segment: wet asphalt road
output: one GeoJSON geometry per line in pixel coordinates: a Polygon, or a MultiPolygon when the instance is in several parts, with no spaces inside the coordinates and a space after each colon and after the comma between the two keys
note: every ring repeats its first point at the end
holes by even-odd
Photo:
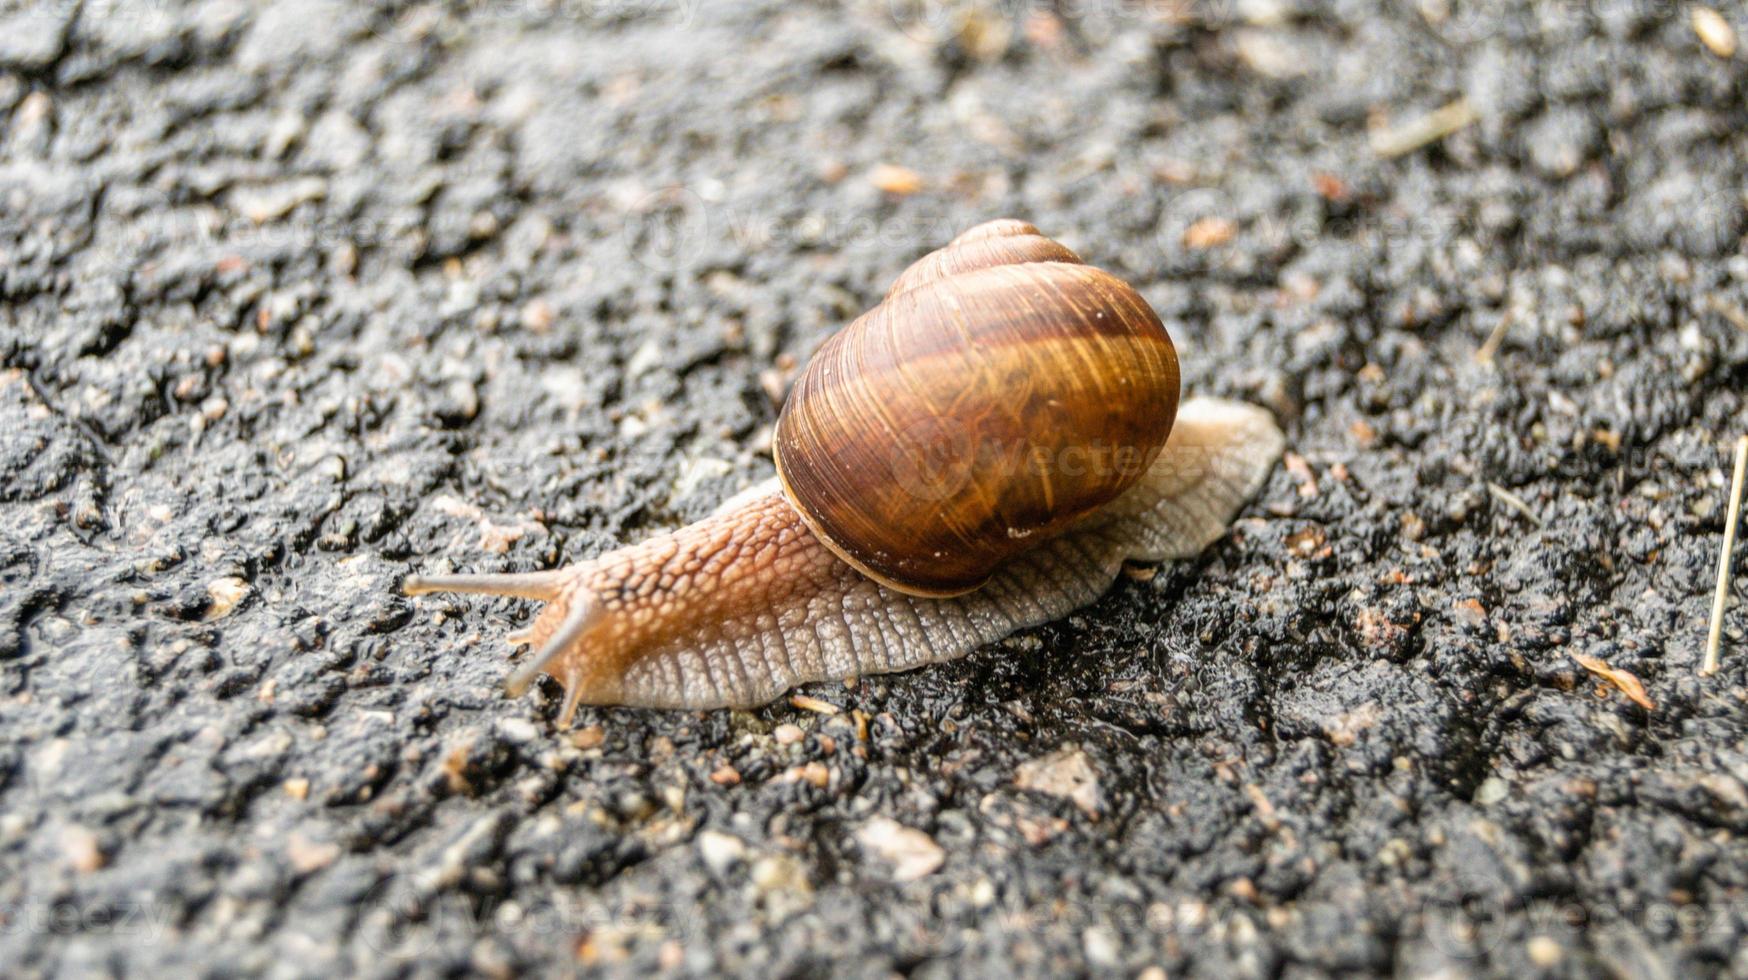
{"type": "MultiPolygon", "coordinates": [[[[0,4],[0,966],[7,976],[532,973],[834,975],[1748,975],[1748,572],[1741,557],[1720,675],[1697,677],[1723,524],[1726,447],[1748,428],[1748,59],[1688,4],[1649,0],[925,4],[576,0],[390,4],[17,0],[0,4]],[[585,710],[572,732],[553,729],[557,688],[504,700],[505,632],[529,615],[515,599],[403,600],[394,587],[408,570],[545,568],[679,525],[766,475],[774,396],[817,343],[875,300],[904,265],[965,227],[995,216],[1023,216],[1141,288],[1176,336],[1189,389],[1268,405],[1288,429],[1290,457],[1226,538],[1198,561],[1123,580],[1096,606],[943,667],[810,689],[836,716],[779,704],[751,714],[585,710]],[[1642,681],[1649,710],[1574,658],[1588,657],[1642,681]]],[[[1729,4],[1720,20],[1748,33],[1748,7],[1729,4]]]]}

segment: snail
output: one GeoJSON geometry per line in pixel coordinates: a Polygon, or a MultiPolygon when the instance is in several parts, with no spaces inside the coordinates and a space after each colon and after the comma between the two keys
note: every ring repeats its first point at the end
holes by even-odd
{"type": "Polygon", "coordinates": [[[568,727],[580,703],[693,709],[756,706],[799,684],[901,670],[960,657],[1015,630],[1055,619],[1100,597],[1129,560],[1156,561],[1193,556],[1218,538],[1279,457],[1284,438],[1267,411],[1240,403],[1199,397],[1180,404],[1176,350],[1159,318],[1135,290],[1019,220],[999,220],[976,226],[904,270],[879,304],[826,341],[793,386],[773,431],[775,478],[746,489],[694,524],[561,569],[529,573],[411,576],[405,593],[457,592],[523,597],[547,603],[529,627],[508,637],[536,651],[507,681],[509,695],[520,696],[543,673],[566,690],[558,724],[568,727]]]}

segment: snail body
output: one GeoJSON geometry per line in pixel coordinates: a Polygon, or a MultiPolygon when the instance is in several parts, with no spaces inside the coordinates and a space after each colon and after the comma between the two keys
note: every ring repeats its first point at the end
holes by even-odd
{"type": "Polygon", "coordinates": [[[1283,438],[1266,411],[1238,403],[1198,398],[1180,405],[1176,352],[1156,315],[1133,289],[1020,221],[997,221],[976,227],[906,269],[880,304],[830,339],[800,376],[780,415],[773,444],[778,478],[745,490],[700,522],[562,569],[523,574],[410,577],[407,594],[450,591],[522,596],[548,603],[529,628],[510,638],[537,651],[509,680],[510,693],[520,694],[543,672],[558,679],[566,690],[561,725],[581,703],[696,708],[758,705],[801,683],[900,670],[951,659],[1024,627],[1057,618],[1103,594],[1127,560],[1157,561],[1194,555],[1218,537],[1279,456],[1283,438]]]}

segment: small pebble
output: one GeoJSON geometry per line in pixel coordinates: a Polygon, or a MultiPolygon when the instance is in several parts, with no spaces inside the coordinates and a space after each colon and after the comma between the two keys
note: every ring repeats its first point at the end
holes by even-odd
{"type": "Polygon", "coordinates": [[[69,865],[75,870],[81,873],[89,873],[97,871],[107,864],[109,858],[103,851],[97,836],[87,828],[75,825],[67,827],[62,831],[60,839],[62,851],[69,865]]]}
{"type": "Polygon", "coordinates": [[[1476,803],[1483,806],[1489,806],[1504,800],[1508,794],[1509,790],[1508,784],[1502,779],[1496,776],[1485,779],[1478,788],[1474,798],[1476,803]]]}
{"type": "Polygon", "coordinates": [[[307,177],[295,181],[274,185],[241,189],[233,197],[232,202],[236,210],[256,224],[263,224],[283,217],[302,204],[322,200],[327,195],[327,180],[317,177],[307,177]]]}
{"type": "Polygon", "coordinates": [[[1102,791],[1099,774],[1085,752],[1071,745],[1053,753],[1021,764],[1016,771],[1014,783],[1017,788],[1068,799],[1095,821],[1103,808],[1102,791]]]}
{"type": "Polygon", "coordinates": [[[731,835],[711,830],[704,830],[697,835],[697,845],[700,857],[706,867],[719,877],[725,875],[735,866],[745,861],[746,846],[740,839],[731,835]]]}
{"type": "Polygon", "coordinates": [[[1085,930],[1082,935],[1082,947],[1089,965],[1101,970],[1113,970],[1120,965],[1119,949],[1116,939],[1108,929],[1102,926],[1093,926],[1085,930]]]}
{"type": "Polygon", "coordinates": [[[210,600],[205,618],[210,621],[220,619],[232,612],[241,601],[248,596],[250,589],[247,583],[239,577],[229,576],[216,579],[209,583],[206,590],[210,600]]]}
{"type": "Polygon", "coordinates": [[[1537,967],[1550,968],[1559,963],[1563,956],[1563,949],[1555,939],[1545,935],[1538,935],[1531,938],[1527,944],[1527,952],[1530,959],[1537,967]]]}
{"type": "Polygon", "coordinates": [[[1717,11],[1708,7],[1698,6],[1692,9],[1691,22],[1693,29],[1705,46],[1716,56],[1726,59],[1732,58],[1737,51],[1737,38],[1734,30],[1727,20],[1717,11]]]}
{"type": "Polygon", "coordinates": [[[1196,250],[1207,249],[1228,243],[1236,235],[1237,227],[1235,223],[1227,219],[1216,217],[1206,217],[1195,222],[1186,229],[1183,235],[1183,243],[1188,248],[1196,250]]]}
{"type": "Polygon", "coordinates": [[[778,854],[760,858],[753,863],[750,869],[750,877],[755,888],[766,902],[774,904],[784,911],[805,907],[812,894],[812,886],[801,864],[793,857],[778,854]]]}
{"type": "Polygon", "coordinates": [[[301,874],[305,874],[322,869],[333,863],[342,853],[341,846],[332,842],[312,842],[299,833],[294,832],[288,836],[286,844],[286,853],[294,870],[301,874]]]}
{"type": "Polygon", "coordinates": [[[891,164],[879,164],[869,174],[869,182],[881,191],[898,196],[908,196],[916,193],[923,188],[924,182],[920,174],[909,168],[891,164]]]}
{"type": "Polygon", "coordinates": [[[39,90],[31,92],[19,104],[15,112],[13,124],[17,133],[26,135],[31,134],[44,124],[53,115],[54,105],[52,99],[47,93],[39,90]]]}
{"type": "Polygon", "coordinates": [[[887,862],[892,868],[892,878],[899,882],[913,881],[931,874],[942,866],[946,857],[943,849],[926,833],[906,826],[888,817],[880,816],[867,821],[856,833],[857,840],[864,852],[887,862]]]}
{"type": "Polygon", "coordinates": [[[550,303],[542,299],[535,299],[526,304],[521,310],[520,317],[522,326],[531,332],[541,334],[550,331],[556,319],[556,312],[550,303]]]}

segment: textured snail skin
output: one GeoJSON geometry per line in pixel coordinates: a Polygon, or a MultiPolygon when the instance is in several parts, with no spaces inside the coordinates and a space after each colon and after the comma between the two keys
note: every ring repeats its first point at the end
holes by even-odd
{"type": "Polygon", "coordinates": [[[1281,453],[1284,438],[1268,413],[1251,405],[1196,398],[1181,406],[1167,445],[1132,488],[1059,534],[1010,559],[978,590],[950,598],[919,597],[879,585],[836,557],[809,530],[772,481],[741,493],[701,522],[557,571],[527,574],[408,578],[406,593],[454,591],[523,596],[548,603],[528,630],[510,639],[533,644],[538,653],[510,679],[510,692],[520,694],[541,672],[552,675],[566,688],[560,726],[568,726],[578,703],[678,708],[748,707],[763,704],[796,684],[901,670],[953,659],[1021,628],[1045,622],[1091,602],[1110,587],[1125,560],[1158,561],[1191,557],[1221,536],[1241,505],[1256,492],[1281,453]]]}

